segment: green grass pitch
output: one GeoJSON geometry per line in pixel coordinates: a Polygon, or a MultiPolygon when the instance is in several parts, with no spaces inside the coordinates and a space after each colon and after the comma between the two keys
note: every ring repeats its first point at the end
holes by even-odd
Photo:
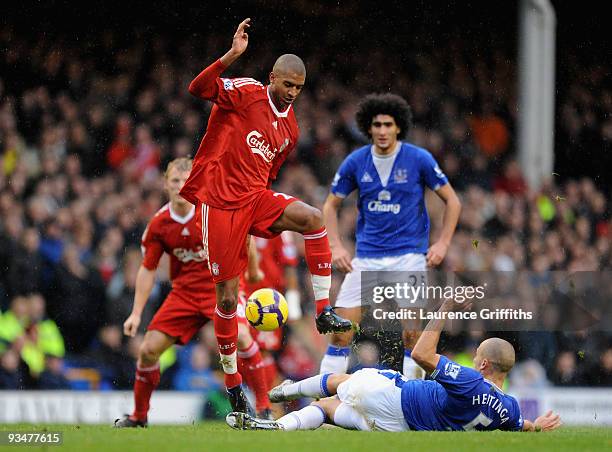
{"type": "MultiPolygon", "coordinates": [[[[64,435],[63,446],[45,446],[44,450],[53,451],[144,451],[148,452],[165,451],[218,451],[223,452],[238,451],[242,452],[259,451],[270,452],[274,451],[291,452],[305,451],[312,452],[332,451],[336,452],[363,451],[379,452],[384,451],[447,451],[452,452],[482,450],[497,452],[504,451],[579,451],[612,450],[612,429],[564,427],[557,431],[546,433],[470,432],[412,432],[398,433],[345,431],[337,428],[322,429],[315,431],[289,432],[234,431],[221,422],[208,422],[185,426],[152,426],[147,429],[134,429],[116,430],[108,426],[94,425],[0,425],[0,431],[61,431],[64,435]]],[[[1,450],[43,450],[41,446],[0,446],[1,450]]]]}

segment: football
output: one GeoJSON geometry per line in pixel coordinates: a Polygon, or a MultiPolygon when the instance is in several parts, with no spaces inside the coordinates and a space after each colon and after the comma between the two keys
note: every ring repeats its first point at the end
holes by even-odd
{"type": "Polygon", "coordinates": [[[246,317],[249,323],[255,328],[261,331],[272,331],[282,326],[286,321],[288,317],[288,305],[284,296],[276,290],[269,288],[262,288],[252,293],[247,300],[246,311],[246,317]]]}

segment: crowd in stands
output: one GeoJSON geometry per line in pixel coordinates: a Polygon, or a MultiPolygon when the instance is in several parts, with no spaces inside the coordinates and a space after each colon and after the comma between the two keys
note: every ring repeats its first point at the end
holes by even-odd
{"type": "MultiPolygon", "coordinates": [[[[145,326],[169,290],[167,263],[162,265],[137,338],[124,338],[121,326],[131,310],[140,255],[140,238],[148,221],[165,201],[160,176],[169,160],[194,154],[205,129],[210,105],[189,96],[186,88],[193,77],[227,49],[227,32],[200,36],[197,43],[150,34],[125,44],[111,32],[94,41],[72,41],[47,35],[25,37],[10,27],[0,29],[0,189],[0,388],[78,388],[83,380],[86,387],[132,389],[135,359],[145,326]]],[[[370,92],[390,90],[407,98],[415,119],[409,140],[431,151],[459,193],[463,208],[458,229],[443,265],[444,271],[612,271],[612,235],[610,179],[592,175],[612,166],[612,96],[610,68],[580,66],[581,75],[569,71],[557,104],[557,171],[536,192],[526,185],[516,158],[516,68],[514,57],[501,46],[485,54],[473,51],[461,38],[436,46],[420,42],[419,51],[405,51],[400,59],[388,58],[388,52],[362,39],[359,52],[336,52],[343,33],[330,31],[324,47],[308,47],[303,55],[308,69],[307,85],[295,107],[302,134],[297,149],[289,158],[274,187],[321,208],[336,168],[351,150],[367,142],[356,127],[354,116],[360,97],[370,92]]],[[[612,385],[612,337],[610,332],[563,333],[542,331],[511,333],[521,361],[514,378],[536,384],[579,385],[612,385]]],[[[162,359],[162,387],[201,391],[214,390],[220,386],[211,366],[214,338],[205,328],[202,341],[171,352],[162,359]]],[[[316,372],[325,342],[314,330],[306,266],[300,268],[305,318],[296,324],[278,361],[282,372],[295,378],[316,372]]],[[[262,81],[282,46],[259,42],[226,74],[254,76],[262,81]]],[[[348,200],[339,220],[345,245],[352,247],[356,215],[354,200],[348,200]]],[[[447,350],[458,355],[469,353],[481,334],[446,335],[447,350]]],[[[441,221],[441,204],[433,196],[428,204],[435,238],[441,221]]],[[[375,352],[364,346],[360,352],[363,361],[376,361],[375,352]]],[[[342,276],[334,275],[334,293],[342,276]]]]}

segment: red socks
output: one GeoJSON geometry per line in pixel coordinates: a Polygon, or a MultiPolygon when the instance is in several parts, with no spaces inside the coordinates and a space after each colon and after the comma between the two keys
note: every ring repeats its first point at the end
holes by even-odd
{"type": "Polygon", "coordinates": [[[325,227],[323,227],[317,230],[305,233],[303,235],[305,243],[305,258],[310,272],[312,276],[312,283],[316,306],[316,310],[317,316],[329,303],[329,293],[331,285],[331,281],[332,263],[331,265],[332,256],[325,227]]]}
{"type": "Polygon", "coordinates": [[[267,392],[270,387],[266,378],[265,366],[257,342],[253,341],[249,347],[245,350],[240,350],[237,352],[238,358],[238,362],[240,373],[251,390],[255,393],[256,401],[256,409],[258,412],[265,409],[270,408],[270,403],[267,392]]]}
{"type": "Polygon", "coordinates": [[[215,308],[214,325],[215,334],[217,339],[222,366],[225,374],[225,384],[228,389],[238,386],[242,383],[242,379],[240,373],[238,373],[236,356],[238,332],[238,325],[236,315],[236,308],[231,312],[226,312],[217,307],[215,308]]]}
{"type": "Polygon", "coordinates": [[[131,418],[134,420],[146,421],[150,405],[150,400],[152,392],[158,385],[160,381],[160,367],[159,362],[153,366],[146,368],[137,368],[134,386],[134,392],[135,408],[131,418]]]}

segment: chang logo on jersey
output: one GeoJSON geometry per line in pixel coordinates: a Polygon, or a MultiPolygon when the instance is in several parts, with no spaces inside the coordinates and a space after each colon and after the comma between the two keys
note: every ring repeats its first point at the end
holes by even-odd
{"type": "Polygon", "coordinates": [[[378,200],[374,201],[370,201],[367,206],[369,211],[374,212],[391,212],[394,214],[398,214],[401,210],[401,204],[387,203],[383,201],[391,201],[391,193],[386,190],[381,190],[378,195],[378,200]]]}
{"type": "Polygon", "coordinates": [[[399,204],[384,203],[380,201],[370,201],[368,204],[368,210],[372,212],[391,212],[394,214],[398,214],[401,209],[401,205],[399,204]]]}
{"type": "Polygon", "coordinates": [[[272,149],[270,144],[263,138],[263,135],[256,130],[252,130],[254,131],[249,132],[246,138],[247,145],[251,148],[251,151],[255,154],[260,155],[266,163],[270,163],[274,159],[277,154],[282,152],[289,145],[290,141],[288,138],[286,138],[278,151],[276,148],[272,149]]]}
{"type": "Polygon", "coordinates": [[[192,261],[199,262],[203,262],[206,258],[206,254],[204,249],[200,248],[196,250],[187,249],[181,248],[174,248],[173,251],[173,255],[181,262],[186,263],[192,261]]]}

